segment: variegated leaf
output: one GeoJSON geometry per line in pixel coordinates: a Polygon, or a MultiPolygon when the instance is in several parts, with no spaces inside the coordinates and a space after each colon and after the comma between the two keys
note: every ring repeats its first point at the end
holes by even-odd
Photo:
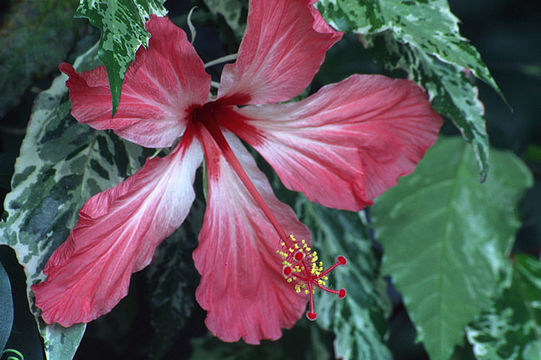
{"type": "Polygon", "coordinates": [[[385,324],[390,312],[390,303],[386,293],[386,285],[379,276],[379,262],[369,239],[364,233],[364,227],[358,214],[326,208],[310,202],[305,197],[300,197],[297,203],[297,212],[302,220],[312,230],[314,247],[320,250],[319,255],[325,266],[331,266],[336,260],[336,256],[343,255],[347,257],[348,262],[345,267],[339,267],[330,274],[328,284],[332,288],[346,288],[347,296],[341,300],[327,293],[317,290],[315,304],[318,317],[317,324],[335,333],[334,349],[336,357],[345,360],[365,359],[382,360],[392,358],[391,353],[384,343],[384,336],[387,330],[386,326],[380,328],[380,324],[385,324]]]}
{"type": "Polygon", "coordinates": [[[101,30],[99,57],[105,66],[107,73],[111,91],[113,106],[112,115],[114,115],[119,104],[123,80],[125,74],[131,61],[135,61],[135,54],[141,45],[148,47],[150,35],[145,29],[145,23],[152,15],[165,16],[168,12],[163,6],[164,0],[117,0],[113,1],[103,0],[81,0],[75,16],[87,18],[91,24],[101,30]]]}
{"type": "MultiPolygon", "coordinates": [[[[27,287],[31,310],[36,317],[44,343],[45,354],[48,360],[64,360],[72,358],[83,334],[85,325],[76,325],[67,329],[57,325],[46,325],[40,318],[39,310],[33,305],[33,295],[29,286],[45,278],[41,272],[52,251],[65,240],[76,221],[78,210],[91,195],[117,184],[140,167],[143,154],[141,148],[121,140],[111,133],[95,131],[86,125],[80,124],[69,114],[70,104],[65,83],[67,76],[61,75],[53,81],[52,86],[37,97],[20,154],[16,162],[11,191],[6,197],[0,230],[0,243],[8,245],[14,249],[27,277],[27,287]]],[[[89,68],[98,64],[95,48],[78,58],[75,65],[77,69],[89,68]]]]}
{"type": "Polygon", "coordinates": [[[451,13],[447,0],[407,1],[383,0],[320,0],[317,6],[328,22],[339,30],[356,33],[362,36],[362,41],[380,63],[392,69],[400,68],[405,70],[412,79],[425,87],[436,110],[453,121],[463,135],[464,139],[473,146],[483,182],[488,171],[488,142],[483,115],[483,107],[477,97],[477,88],[472,85],[468,77],[470,73],[490,85],[498,94],[503,95],[474,47],[459,34],[458,19],[451,13]]]}
{"type": "Polygon", "coordinates": [[[479,320],[467,327],[466,332],[468,340],[472,344],[474,353],[478,360],[517,360],[521,359],[530,360],[541,359],[541,261],[525,255],[517,255],[514,260],[512,284],[496,302],[492,309],[483,313],[479,320]]]}
{"type": "Polygon", "coordinates": [[[147,273],[148,286],[150,291],[150,310],[151,324],[154,331],[151,346],[151,353],[147,356],[150,360],[163,358],[173,344],[178,333],[186,323],[195,305],[194,293],[199,277],[195,269],[192,258],[192,251],[196,247],[198,234],[201,229],[205,205],[202,200],[196,198],[188,215],[182,226],[171,235],[157,248],[156,253],[147,273]]]}

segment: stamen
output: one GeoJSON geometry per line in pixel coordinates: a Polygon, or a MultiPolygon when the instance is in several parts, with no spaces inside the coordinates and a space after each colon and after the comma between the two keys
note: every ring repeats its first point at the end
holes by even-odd
{"type": "Polygon", "coordinates": [[[322,262],[318,260],[318,256],[316,251],[311,251],[305,240],[298,242],[293,235],[289,235],[293,245],[288,246],[285,242],[281,243],[282,249],[276,251],[282,258],[284,267],[282,273],[287,282],[293,283],[297,293],[301,293],[308,294],[310,298],[310,309],[306,315],[309,320],[315,320],[317,317],[314,307],[313,295],[315,286],[331,294],[335,294],[341,299],[346,296],[346,289],[335,290],[327,288],[325,281],[328,279],[326,275],[339,265],[343,266],[348,262],[344,256],[338,256],[335,264],[326,270],[323,270],[322,262]]]}

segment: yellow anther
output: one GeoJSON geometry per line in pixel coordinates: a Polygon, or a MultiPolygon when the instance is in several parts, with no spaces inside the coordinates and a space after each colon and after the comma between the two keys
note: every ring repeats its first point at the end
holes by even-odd
{"type": "Polygon", "coordinates": [[[287,282],[290,283],[292,282],[292,278],[287,278],[287,282]]]}

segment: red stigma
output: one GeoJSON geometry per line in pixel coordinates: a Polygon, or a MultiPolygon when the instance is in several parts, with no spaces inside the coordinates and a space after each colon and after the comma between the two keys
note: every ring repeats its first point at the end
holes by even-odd
{"type": "Polygon", "coordinates": [[[307,314],[306,315],[309,320],[313,321],[317,319],[317,314],[313,312],[307,312],[307,314]]]}
{"type": "Polygon", "coordinates": [[[294,256],[295,260],[299,261],[303,259],[304,258],[304,254],[300,251],[299,251],[297,252],[296,252],[294,256]]]}
{"type": "Polygon", "coordinates": [[[283,274],[286,276],[290,275],[292,271],[291,267],[287,266],[286,265],[283,269],[283,274]]]}

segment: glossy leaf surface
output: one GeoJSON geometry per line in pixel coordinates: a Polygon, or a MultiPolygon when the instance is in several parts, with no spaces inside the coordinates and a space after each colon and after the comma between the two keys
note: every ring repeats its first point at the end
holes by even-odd
{"type": "Polygon", "coordinates": [[[531,173],[520,160],[510,153],[495,150],[491,162],[492,170],[485,184],[479,183],[475,164],[469,147],[457,138],[443,138],[428,152],[414,173],[400,181],[398,185],[380,197],[374,207],[374,226],[377,232],[377,240],[384,245],[383,274],[390,274],[396,287],[400,291],[409,314],[417,330],[418,340],[422,341],[432,359],[445,360],[450,357],[454,347],[461,344],[464,336],[464,327],[491,304],[491,299],[500,293],[510,269],[509,254],[516,231],[520,224],[516,214],[516,207],[524,192],[532,183],[531,173]]]}
{"type": "Polygon", "coordinates": [[[538,359],[541,353],[541,262],[527,255],[517,255],[514,260],[513,267],[513,274],[511,287],[504,292],[490,311],[484,312],[479,320],[467,328],[466,333],[469,341],[473,346],[474,354],[478,360],[529,359],[538,359]]]}

